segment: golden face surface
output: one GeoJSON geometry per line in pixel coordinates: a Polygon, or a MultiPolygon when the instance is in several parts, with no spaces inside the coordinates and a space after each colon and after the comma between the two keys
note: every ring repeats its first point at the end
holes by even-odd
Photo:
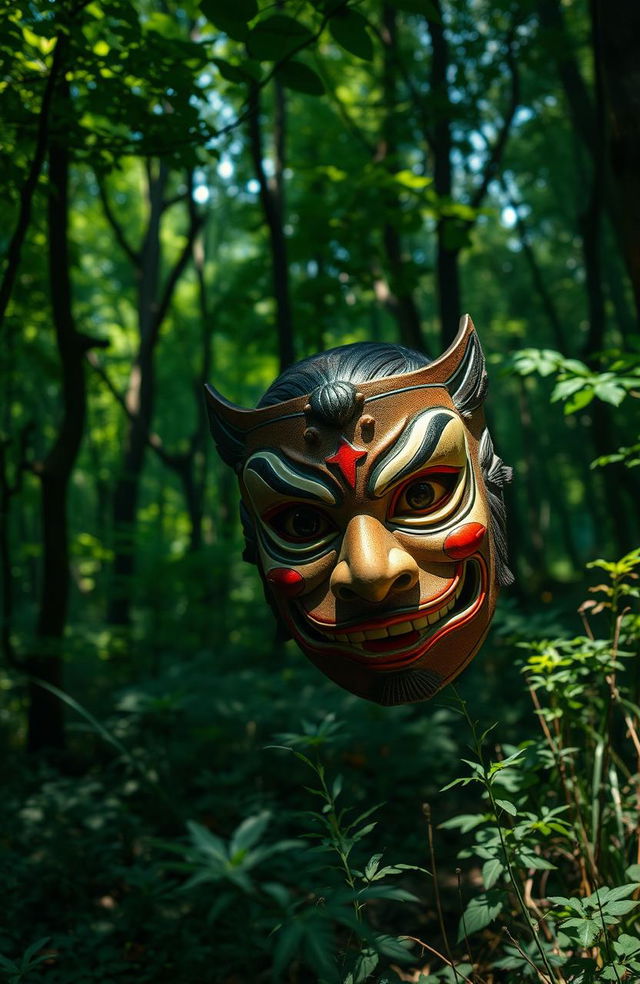
{"type": "Polygon", "coordinates": [[[359,384],[355,412],[341,423],[310,419],[309,403],[293,400],[259,411],[244,435],[244,453],[239,472],[242,499],[253,524],[259,566],[274,607],[299,647],[321,671],[350,691],[386,705],[424,699],[433,695],[467,665],[482,643],[494,611],[497,587],[492,515],[480,459],[485,430],[481,412],[463,417],[446,385],[439,382],[432,365],[416,372],[359,384]]]}

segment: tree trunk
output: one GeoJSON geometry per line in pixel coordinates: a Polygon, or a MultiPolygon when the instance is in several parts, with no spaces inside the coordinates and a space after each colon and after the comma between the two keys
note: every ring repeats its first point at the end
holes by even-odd
{"type": "MultiPolygon", "coordinates": [[[[639,87],[636,69],[638,39],[640,35],[640,11],[636,4],[618,0],[604,10],[602,0],[591,0],[593,44],[596,76],[602,75],[608,120],[607,150],[602,175],[602,192],[606,209],[616,236],[634,291],[636,314],[640,319],[640,207],[638,194],[640,190],[640,156],[639,87]]],[[[596,119],[594,100],[583,78],[568,35],[560,0],[540,0],[539,9],[541,24],[550,36],[550,49],[565,93],[570,114],[576,130],[592,158],[596,159],[603,136],[596,119]]]]}
{"type": "Polygon", "coordinates": [[[605,105],[608,119],[607,138],[608,160],[622,205],[620,212],[620,238],[627,268],[632,284],[637,312],[640,319],[640,74],[638,70],[638,46],[640,42],[640,6],[627,0],[610,0],[605,9],[602,0],[592,0],[595,66],[602,75],[605,105]]]}
{"type": "Polygon", "coordinates": [[[168,178],[168,168],[164,162],[158,162],[154,171],[153,163],[148,164],[148,222],[139,260],[137,309],[139,329],[139,347],[129,380],[126,398],[128,413],[122,468],[115,488],[113,508],[114,542],[113,581],[108,617],[109,624],[125,627],[130,624],[136,538],[135,531],[141,475],[152,421],[154,398],[154,350],[158,335],[158,291],[161,257],[160,233],[161,219],[164,208],[164,195],[168,178]]]}
{"type": "MultiPolygon", "coordinates": [[[[389,295],[386,299],[386,305],[396,320],[401,344],[420,350],[424,347],[420,316],[411,285],[407,281],[407,258],[404,253],[401,234],[395,221],[387,219],[383,227],[383,243],[389,272],[389,295]]],[[[397,111],[397,34],[396,11],[390,4],[383,4],[383,28],[381,34],[383,42],[383,100],[385,109],[381,136],[376,153],[376,161],[383,161],[391,174],[398,170],[398,144],[396,131],[397,111]]],[[[389,193],[385,197],[384,207],[387,214],[400,217],[401,211],[397,196],[389,193]]]]}
{"type": "Polygon", "coordinates": [[[284,93],[280,82],[274,81],[276,106],[274,129],[274,178],[269,180],[265,172],[263,160],[263,143],[259,89],[257,85],[253,85],[249,99],[250,104],[249,123],[250,149],[260,190],[260,199],[268,231],[271,248],[273,294],[276,305],[276,324],[280,373],[295,360],[293,318],[291,309],[287,249],[284,227],[284,203],[283,190],[284,154],[286,127],[286,109],[284,93]]]}
{"type": "MultiPolygon", "coordinates": [[[[81,443],[86,418],[86,395],[84,371],[84,354],[89,346],[88,340],[77,332],[73,319],[68,236],[68,199],[69,157],[63,133],[51,138],[49,149],[48,235],[49,239],[48,259],[52,310],[58,352],[61,360],[63,414],[56,439],[39,470],[42,495],[43,567],[41,595],[34,651],[28,659],[28,672],[33,679],[29,683],[28,747],[31,752],[47,747],[62,748],[65,742],[63,708],[59,698],[38,684],[37,678],[58,688],[63,684],[63,638],[67,617],[70,579],[67,516],[69,483],[81,443]]],[[[66,83],[59,89],[59,100],[69,104],[69,93],[66,83]]]]}
{"type": "MultiPolygon", "coordinates": [[[[450,106],[447,74],[450,61],[448,43],[445,35],[441,0],[433,0],[437,17],[427,21],[432,47],[430,82],[431,97],[434,105],[433,145],[434,161],[434,190],[443,203],[452,198],[452,159],[451,110],[450,106]]],[[[441,328],[441,343],[443,351],[451,343],[456,334],[462,306],[460,291],[459,264],[459,249],[454,244],[457,233],[455,220],[441,215],[437,223],[437,269],[436,273],[438,304],[441,328]]]]}
{"type": "Polygon", "coordinates": [[[20,202],[16,227],[8,245],[6,266],[0,287],[0,326],[2,325],[11,297],[20,262],[21,251],[30,222],[33,199],[47,151],[49,139],[49,126],[54,92],[64,64],[68,40],[66,33],[59,33],[56,37],[51,67],[44,90],[38,118],[35,148],[26,179],[20,193],[20,202]]]}

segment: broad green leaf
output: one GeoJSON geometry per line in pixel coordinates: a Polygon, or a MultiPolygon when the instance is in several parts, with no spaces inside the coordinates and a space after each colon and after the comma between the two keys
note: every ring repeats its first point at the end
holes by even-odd
{"type": "Polygon", "coordinates": [[[381,852],[380,854],[374,854],[365,866],[364,875],[365,880],[371,880],[376,874],[383,856],[381,852]]]}
{"type": "Polygon", "coordinates": [[[514,804],[507,800],[500,799],[496,799],[495,802],[498,807],[506,812],[510,815],[515,817],[517,814],[517,808],[514,804]]]}
{"type": "Polygon", "coordinates": [[[217,860],[227,862],[228,856],[225,844],[221,839],[211,833],[208,829],[193,821],[188,821],[187,826],[189,830],[193,844],[197,848],[204,854],[208,855],[217,860]]]}
{"type": "Polygon", "coordinates": [[[353,984],[364,984],[374,971],[379,963],[379,954],[371,948],[366,948],[357,958],[353,971],[351,971],[345,980],[345,984],[349,981],[353,984]]]}
{"type": "Polygon", "coordinates": [[[565,933],[570,930],[569,935],[580,943],[581,946],[586,947],[591,946],[603,929],[602,924],[590,918],[570,918],[562,922],[562,929],[565,933]]]}
{"type": "Polygon", "coordinates": [[[409,891],[392,885],[373,884],[358,891],[357,896],[358,900],[374,898],[378,898],[404,902],[419,902],[419,898],[409,891]]]}
{"type": "Polygon", "coordinates": [[[564,414],[568,416],[582,409],[590,404],[594,397],[594,390],[587,388],[575,394],[567,400],[564,409],[564,414]]]}
{"type": "MultiPolygon", "coordinates": [[[[632,882],[607,890],[606,895],[606,901],[607,905],[612,902],[627,898],[640,888],[640,883],[632,882]]],[[[601,890],[600,890],[594,895],[600,895],[601,890]]]]}
{"type": "Polygon", "coordinates": [[[219,27],[218,19],[226,20],[230,18],[236,21],[243,22],[247,22],[253,19],[258,13],[258,5],[257,0],[233,0],[233,3],[228,0],[201,0],[200,7],[204,15],[219,27]]]}
{"type": "Polygon", "coordinates": [[[612,963],[604,966],[599,975],[599,980],[615,981],[619,983],[624,980],[626,969],[624,965],[615,961],[612,963]]]}
{"type": "Polygon", "coordinates": [[[612,381],[608,381],[600,383],[596,382],[594,386],[594,392],[596,397],[603,401],[618,407],[626,396],[626,392],[624,388],[612,381]]]}
{"type": "Polygon", "coordinates": [[[234,40],[242,42],[246,39],[248,33],[247,18],[243,17],[235,4],[231,5],[225,0],[201,0],[200,7],[204,16],[217,27],[234,40]]]}
{"type": "Polygon", "coordinates": [[[404,940],[385,934],[380,934],[375,937],[374,942],[377,950],[384,955],[394,960],[403,962],[407,962],[411,960],[411,954],[408,952],[412,945],[410,941],[404,940]]]}
{"type": "Polygon", "coordinates": [[[482,870],[482,876],[484,885],[486,889],[490,889],[495,885],[503,871],[505,870],[503,862],[497,858],[492,858],[484,863],[482,870]]]}
{"type": "Polygon", "coordinates": [[[334,15],[329,22],[329,30],[334,40],[343,48],[350,53],[364,60],[371,60],[373,56],[373,45],[367,29],[367,22],[363,15],[354,10],[348,9],[334,15]]]}
{"type": "Polygon", "coordinates": [[[278,61],[312,41],[313,36],[310,30],[298,20],[283,14],[276,14],[257,23],[247,36],[247,48],[251,56],[259,60],[278,61]]]}
{"type": "Polygon", "coordinates": [[[262,811],[261,813],[245,819],[234,832],[231,838],[229,849],[229,854],[232,860],[237,854],[243,854],[257,843],[262,836],[270,819],[270,813],[267,811],[262,811]]]}
{"type": "Polygon", "coordinates": [[[618,955],[625,957],[638,953],[640,950],[640,938],[632,936],[628,934],[622,933],[614,943],[614,949],[618,955]]]}
{"type": "Polygon", "coordinates": [[[216,58],[212,60],[225,80],[236,83],[247,82],[247,77],[240,67],[232,64],[222,59],[216,58]]]}
{"type": "Polygon", "coordinates": [[[496,889],[491,889],[470,900],[460,920],[457,939],[459,943],[464,937],[485,928],[492,922],[503,909],[504,901],[504,896],[502,892],[496,889]]]}
{"type": "Polygon", "coordinates": [[[306,64],[296,60],[290,60],[278,67],[277,76],[288,88],[310,95],[322,95],[325,91],[324,83],[318,74],[306,64]]]}
{"type": "Polygon", "coordinates": [[[441,23],[442,19],[435,4],[430,0],[388,0],[390,5],[398,10],[409,13],[422,14],[430,20],[436,23],[441,23]]]}
{"type": "Polygon", "coordinates": [[[609,902],[609,900],[607,900],[606,904],[603,904],[603,914],[606,921],[611,916],[615,917],[625,915],[632,911],[640,904],[639,900],[625,900],[609,902]]]}

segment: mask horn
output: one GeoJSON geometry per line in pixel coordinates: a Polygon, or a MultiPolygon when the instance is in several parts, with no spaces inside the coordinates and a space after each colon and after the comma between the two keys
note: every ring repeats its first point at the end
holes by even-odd
{"type": "Polygon", "coordinates": [[[205,388],[206,405],[211,433],[221,459],[232,468],[236,468],[243,459],[245,451],[245,433],[248,423],[242,418],[251,415],[252,411],[239,407],[227,400],[216,390],[211,386],[207,384],[205,388]]]}
{"type": "Polygon", "coordinates": [[[445,384],[458,411],[465,417],[469,417],[484,402],[488,383],[483,352],[473,323],[469,315],[464,315],[460,320],[458,334],[449,352],[460,350],[463,354],[456,368],[445,384]]]}

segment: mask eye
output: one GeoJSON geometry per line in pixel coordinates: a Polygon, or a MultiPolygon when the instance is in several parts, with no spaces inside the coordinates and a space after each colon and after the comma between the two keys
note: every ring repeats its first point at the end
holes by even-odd
{"type": "Polygon", "coordinates": [[[396,519],[427,516],[446,504],[452,495],[457,483],[460,469],[449,466],[440,466],[413,477],[396,491],[389,512],[389,519],[396,519]]]}
{"type": "Polygon", "coordinates": [[[321,510],[312,506],[300,504],[293,504],[281,507],[264,518],[282,539],[295,543],[314,543],[324,538],[335,529],[334,525],[321,510]]]}

